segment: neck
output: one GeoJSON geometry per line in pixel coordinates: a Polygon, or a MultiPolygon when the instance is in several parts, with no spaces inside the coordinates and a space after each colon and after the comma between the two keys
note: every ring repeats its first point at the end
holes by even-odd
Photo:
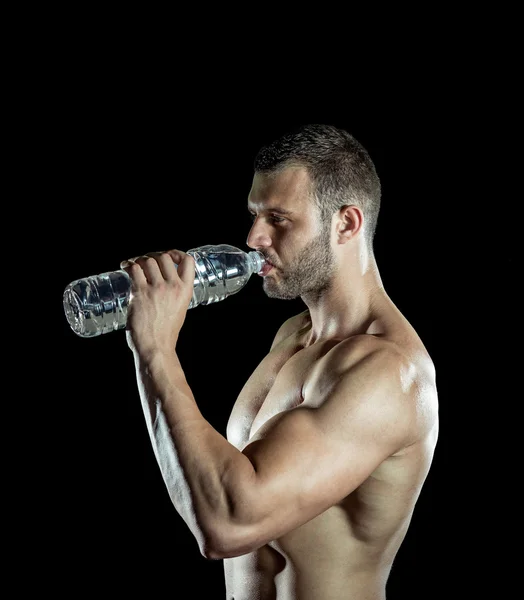
{"type": "Polygon", "coordinates": [[[311,329],[306,342],[308,346],[317,342],[337,338],[345,338],[368,331],[381,312],[380,308],[389,299],[384,289],[374,256],[366,255],[349,265],[338,266],[334,276],[330,281],[329,288],[313,294],[303,295],[302,299],[308,308],[311,321],[311,329]]]}

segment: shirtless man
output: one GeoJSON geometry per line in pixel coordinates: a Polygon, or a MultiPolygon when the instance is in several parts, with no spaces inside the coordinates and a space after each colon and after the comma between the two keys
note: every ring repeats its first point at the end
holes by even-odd
{"type": "Polygon", "coordinates": [[[175,350],[193,290],[194,260],[179,250],[153,254],[121,263],[132,277],[135,297],[128,318],[127,340],[134,354],[139,390],[154,450],[173,504],[195,537],[203,557],[224,560],[227,600],[383,600],[392,563],[406,534],[420,492],[430,468],[438,436],[438,404],[434,364],[417,333],[388,296],[382,284],[372,248],[380,201],[380,182],[368,153],[350,134],[330,126],[314,125],[294,131],[259,151],[247,204],[254,221],[247,240],[248,247],[261,251],[273,268],[263,271],[263,288],[268,297],[286,299],[301,297],[308,309],[286,321],[279,329],[270,350],[244,386],[232,410],[227,427],[227,440],[203,418],[186,380],[175,350]]]}

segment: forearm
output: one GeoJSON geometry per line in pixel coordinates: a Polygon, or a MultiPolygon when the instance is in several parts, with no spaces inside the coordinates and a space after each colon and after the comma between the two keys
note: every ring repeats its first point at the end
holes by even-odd
{"type": "Polygon", "coordinates": [[[159,356],[146,362],[135,353],[135,365],[140,396],[147,426],[156,458],[173,504],[196,538],[201,552],[205,554],[217,547],[225,544],[226,536],[239,536],[235,519],[235,506],[255,475],[254,470],[250,460],[231,444],[204,419],[196,403],[181,366],[177,354],[168,357],[159,356]]]}

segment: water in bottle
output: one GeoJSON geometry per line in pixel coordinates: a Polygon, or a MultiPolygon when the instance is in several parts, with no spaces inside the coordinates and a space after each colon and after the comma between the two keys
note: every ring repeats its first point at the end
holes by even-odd
{"type": "MultiPolygon", "coordinates": [[[[73,281],[66,288],[63,295],[63,302],[66,318],[72,330],[81,337],[92,337],[125,328],[129,304],[132,300],[131,287],[131,279],[125,270],[117,270],[73,281]]],[[[240,291],[254,273],[261,273],[266,260],[259,251],[246,252],[229,244],[203,246],[187,251],[195,260],[195,276],[193,293],[189,308],[218,302],[240,291]]]]}

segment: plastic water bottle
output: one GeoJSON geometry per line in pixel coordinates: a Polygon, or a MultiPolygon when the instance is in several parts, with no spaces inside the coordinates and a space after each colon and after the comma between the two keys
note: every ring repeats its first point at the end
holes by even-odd
{"type": "MultiPolygon", "coordinates": [[[[81,337],[92,337],[125,328],[129,304],[132,300],[131,287],[131,278],[125,270],[117,270],[73,281],[66,288],[63,295],[63,302],[66,318],[73,331],[81,337]]],[[[261,272],[265,264],[265,257],[258,251],[245,252],[233,246],[223,245],[208,245],[186,251],[195,259],[195,274],[193,295],[188,308],[219,302],[241,290],[253,274],[261,272]]]]}

